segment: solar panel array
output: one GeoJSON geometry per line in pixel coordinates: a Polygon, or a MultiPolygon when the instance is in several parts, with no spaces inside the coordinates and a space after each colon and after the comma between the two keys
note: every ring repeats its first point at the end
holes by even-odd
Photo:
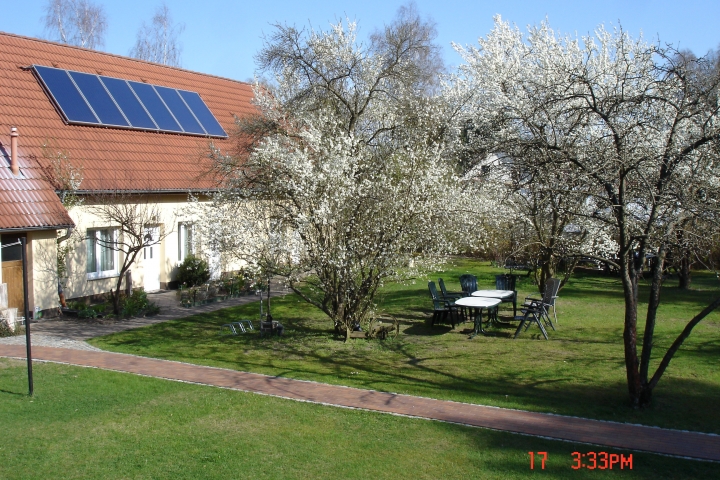
{"type": "Polygon", "coordinates": [[[199,95],[195,92],[104,76],[49,67],[34,65],[34,71],[68,123],[165,132],[226,138],[227,134],[199,95]]]}

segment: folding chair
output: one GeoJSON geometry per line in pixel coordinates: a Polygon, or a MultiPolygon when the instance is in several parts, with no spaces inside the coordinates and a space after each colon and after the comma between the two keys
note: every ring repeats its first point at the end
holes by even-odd
{"type": "Polygon", "coordinates": [[[542,316],[543,316],[542,309],[537,303],[531,302],[523,305],[521,308],[522,315],[515,316],[515,320],[520,320],[520,323],[517,328],[514,337],[516,339],[522,330],[527,330],[532,323],[537,324],[546,340],[549,340],[547,332],[543,325],[542,316]]]}
{"type": "Polygon", "coordinates": [[[555,278],[549,278],[546,283],[542,298],[540,299],[530,297],[526,297],[526,302],[531,301],[541,305],[543,316],[549,321],[552,327],[552,321],[550,321],[549,310],[552,306],[555,321],[556,325],[558,322],[555,304],[558,297],[557,293],[558,293],[560,285],[560,280],[555,278]]]}

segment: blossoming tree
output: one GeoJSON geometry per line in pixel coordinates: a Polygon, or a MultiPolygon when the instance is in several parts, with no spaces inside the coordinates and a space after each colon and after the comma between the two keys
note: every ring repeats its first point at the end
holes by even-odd
{"type": "Polygon", "coordinates": [[[466,241],[465,225],[449,213],[463,197],[453,165],[448,159],[447,133],[454,111],[436,94],[440,64],[433,25],[421,19],[413,8],[402,8],[396,20],[361,43],[354,22],[334,24],[328,31],[304,30],[278,25],[257,57],[259,67],[272,78],[254,89],[259,116],[239,119],[238,152],[212,152],[225,189],[210,207],[217,216],[215,226],[244,222],[244,227],[215,228],[226,248],[249,261],[266,258],[265,265],[286,278],[292,291],[327,314],[337,331],[347,334],[374,313],[374,298],[383,281],[412,265],[419,266],[455,249],[456,241],[466,241]]]}
{"type": "Polygon", "coordinates": [[[675,353],[696,324],[720,304],[720,298],[694,317],[664,354],[651,375],[650,368],[654,334],[665,257],[669,246],[677,241],[678,225],[693,225],[683,219],[694,217],[713,222],[717,208],[718,148],[720,144],[720,126],[717,71],[704,59],[693,59],[678,55],[672,48],[648,44],[620,30],[610,32],[601,27],[591,36],[580,39],[559,36],[545,23],[529,29],[527,36],[498,17],[493,31],[474,48],[455,47],[467,62],[461,67],[457,82],[474,95],[464,114],[472,120],[476,132],[471,141],[478,150],[508,154],[528,172],[543,171],[563,172],[563,179],[543,185],[549,196],[581,196],[584,202],[567,204],[583,205],[583,211],[571,212],[599,225],[619,244],[618,258],[604,258],[620,270],[625,302],[623,339],[629,395],[634,406],[647,406],[658,382],[675,353]],[[651,287],[639,354],[638,350],[638,286],[648,253],[653,255],[651,287]]]}

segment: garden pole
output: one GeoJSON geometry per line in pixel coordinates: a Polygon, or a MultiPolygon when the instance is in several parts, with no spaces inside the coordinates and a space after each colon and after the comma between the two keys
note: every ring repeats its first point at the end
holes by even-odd
{"type": "Polygon", "coordinates": [[[270,275],[268,275],[268,291],[267,304],[268,302],[267,309],[268,315],[270,315],[270,275]]]}
{"type": "Polygon", "coordinates": [[[26,352],[28,373],[29,395],[33,397],[34,390],[33,385],[32,366],[31,343],[30,321],[29,314],[28,281],[26,245],[26,237],[20,237],[21,247],[22,262],[23,276],[24,311],[25,324],[26,346],[26,352]]]}

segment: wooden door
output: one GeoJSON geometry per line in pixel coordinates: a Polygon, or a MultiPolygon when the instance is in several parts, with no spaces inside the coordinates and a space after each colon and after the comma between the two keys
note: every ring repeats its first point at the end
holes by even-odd
{"type": "Polygon", "coordinates": [[[1,263],[2,267],[2,282],[7,284],[8,296],[8,308],[18,308],[18,317],[19,317],[24,315],[23,286],[23,281],[22,260],[16,260],[14,261],[6,261],[1,263]]]}

